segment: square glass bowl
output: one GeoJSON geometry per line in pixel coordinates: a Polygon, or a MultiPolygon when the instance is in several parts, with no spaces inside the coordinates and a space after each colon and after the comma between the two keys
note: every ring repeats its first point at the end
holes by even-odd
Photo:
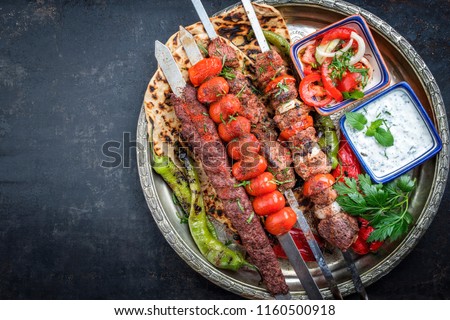
{"type": "Polygon", "coordinates": [[[367,120],[364,130],[358,131],[347,122],[345,114],[340,121],[341,129],[364,169],[376,183],[384,183],[392,180],[422,163],[430,158],[440,151],[442,147],[442,142],[434,126],[420,102],[410,86],[405,82],[401,82],[380,93],[366,101],[351,112],[357,112],[363,114],[367,120]],[[367,127],[376,119],[383,119],[382,128],[390,130],[394,138],[394,146],[384,147],[378,143],[374,136],[366,136],[367,127]]]}
{"type": "MultiPolygon", "coordinates": [[[[363,38],[366,46],[364,57],[369,61],[373,68],[373,76],[364,89],[364,98],[370,96],[388,86],[390,82],[390,76],[384,61],[370,31],[368,26],[364,19],[359,15],[353,15],[337,22],[317,31],[298,41],[292,45],[290,53],[296,69],[302,79],[305,77],[303,70],[304,66],[298,54],[312,42],[319,38],[332,29],[339,27],[349,27],[355,29],[358,34],[363,38]]],[[[316,108],[317,112],[323,115],[328,115],[336,112],[354,102],[355,100],[351,99],[347,99],[340,102],[323,107],[316,108]]]]}

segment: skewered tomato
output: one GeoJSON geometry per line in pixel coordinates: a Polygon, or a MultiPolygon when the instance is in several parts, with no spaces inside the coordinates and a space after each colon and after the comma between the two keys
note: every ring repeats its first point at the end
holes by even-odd
{"type": "Polygon", "coordinates": [[[231,140],[227,146],[227,150],[228,154],[231,158],[235,160],[239,160],[244,157],[251,156],[256,153],[259,153],[261,146],[259,141],[252,133],[242,135],[238,138],[231,140]]]}
{"type": "Polygon", "coordinates": [[[222,59],[215,57],[208,58],[204,58],[198,62],[188,70],[189,78],[192,84],[196,87],[203,83],[206,79],[217,76],[221,72],[222,68],[222,59]]]}
{"type": "Polygon", "coordinates": [[[202,103],[211,103],[218,100],[229,92],[229,86],[226,80],[222,77],[214,77],[202,83],[198,89],[197,96],[198,101],[202,103]]]}
{"type": "Polygon", "coordinates": [[[311,73],[301,80],[299,87],[299,92],[300,96],[304,103],[310,106],[317,107],[322,107],[328,104],[332,101],[332,97],[327,93],[323,86],[319,85],[322,79],[320,74],[316,73],[311,73]]]}
{"type": "Polygon", "coordinates": [[[318,174],[313,177],[305,182],[304,186],[303,191],[304,196],[309,197],[312,195],[316,194],[321,191],[332,186],[335,182],[335,181],[334,177],[330,174],[318,174]]]}
{"type": "Polygon", "coordinates": [[[227,94],[220,99],[220,100],[215,102],[211,104],[209,111],[210,116],[214,122],[219,123],[226,121],[228,121],[229,117],[238,113],[242,112],[242,107],[240,102],[238,98],[234,95],[230,94],[227,94]]]}
{"type": "Polygon", "coordinates": [[[285,199],[283,195],[277,190],[270,193],[266,194],[256,197],[253,201],[253,206],[255,213],[261,216],[269,215],[278,211],[282,209],[285,205],[285,199]]]}
{"type": "Polygon", "coordinates": [[[250,133],[251,126],[250,122],[246,117],[238,116],[231,120],[226,123],[220,123],[218,128],[218,132],[221,139],[226,142],[229,142],[233,139],[241,136],[245,134],[250,133]]]}
{"type": "Polygon", "coordinates": [[[265,172],[260,175],[250,180],[248,185],[245,186],[247,193],[253,196],[260,196],[274,191],[277,189],[277,185],[274,177],[272,173],[269,172],[265,172]]]}
{"type": "Polygon", "coordinates": [[[313,119],[311,116],[307,115],[303,115],[299,120],[298,122],[297,122],[291,127],[282,131],[280,134],[280,139],[283,140],[287,140],[291,137],[295,135],[297,132],[302,131],[309,127],[313,126],[313,119]]]}
{"type": "Polygon", "coordinates": [[[343,96],[342,94],[335,86],[332,79],[331,79],[329,66],[332,60],[332,58],[329,58],[325,59],[321,67],[321,78],[325,89],[328,93],[330,95],[338,102],[342,101],[343,100],[343,96]]]}
{"type": "Polygon", "coordinates": [[[278,236],[290,231],[296,222],[297,221],[297,217],[294,211],[289,207],[285,207],[279,211],[268,216],[265,222],[265,227],[268,232],[274,235],[278,236]]]}
{"type": "Polygon", "coordinates": [[[265,89],[265,93],[267,93],[273,90],[277,87],[280,82],[283,82],[283,84],[294,83],[295,83],[296,79],[292,76],[285,74],[277,77],[269,82],[265,89]]]}
{"type": "Polygon", "coordinates": [[[267,162],[265,158],[258,154],[255,154],[251,161],[244,161],[242,160],[235,163],[232,167],[232,173],[235,178],[240,181],[249,180],[258,176],[264,172],[267,168],[267,162]]]}

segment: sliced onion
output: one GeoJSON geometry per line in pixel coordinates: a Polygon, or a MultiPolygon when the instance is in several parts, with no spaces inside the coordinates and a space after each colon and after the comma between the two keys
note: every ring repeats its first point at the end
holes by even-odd
{"type": "Polygon", "coordinates": [[[316,50],[317,54],[323,57],[333,57],[342,55],[344,52],[348,51],[351,46],[352,46],[353,40],[354,39],[350,39],[346,46],[341,49],[337,51],[331,52],[325,52],[320,46],[316,47],[316,50]]]}
{"type": "Polygon", "coordinates": [[[350,59],[349,64],[352,65],[353,65],[358,62],[363,58],[365,51],[365,43],[362,37],[357,34],[358,33],[352,32],[351,34],[351,38],[355,40],[358,44],[358,50],[356,54],[350,59]]]}
{"type": "Polygon", "coordinates": [[[361,58],[361,62],[368,70],[368,78],[370,79],[372,78],[374,69],[373,68],[369,61],[364,57],[361,58]]]}

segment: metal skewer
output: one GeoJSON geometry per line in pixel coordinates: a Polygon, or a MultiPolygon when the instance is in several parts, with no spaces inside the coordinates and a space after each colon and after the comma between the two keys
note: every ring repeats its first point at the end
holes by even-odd
{"type": "MultiPolygon", "coordinates": [[[[299,224],[318,263],[333,295],[335,298],[342,299],[342,296],[332,275],[325,261],[318,245],[313,236],[309,236],[308,234],[313,235],[301,211],[296,204],[296,200],[291,190],[284,192],[291,206],[297,214],[299,224]]],[[[262,52],[266,52],[270,50],[270,48],[265,38],[253,7],[250,0],[241,0],[242,2],[262,52]]],[[[368,297],[358,272],[352,258],[348,252],[343,252],[341,251],[351,273],[353,282],[356,290],[364,299],[368,299],[368,297]]]]}
{"type": "MultiPolygon", "coordinates": [[[[319,300],[323,298],[318,287],[310,273],[308,268],[304,260],[298,250],[290,233],[285,234],[277,237],[279,242],[283,248],[292,266],[308,296],[310,299],[319,300]]],[[[200,60],[197,60],[199,54],[202,55],[192,35],[187,30],[180,26],[180,40],[185,51],[192,65],[193,65],[200,60]]],[[[286,299],[283,297],[279,297],[279,299],[286,299]]]]}

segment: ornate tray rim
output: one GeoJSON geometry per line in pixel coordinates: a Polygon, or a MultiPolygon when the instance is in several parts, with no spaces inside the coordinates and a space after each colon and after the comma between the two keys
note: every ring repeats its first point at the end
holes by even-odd
{"type": "MultiPolygon", "coordinates": [[[[388,273],[404,258],[411,252],[425,232],[436,214],[445,189],[449,168],[449,128],[444,103],[438,86],[433,76],[423,60],[405,38],[404,38],[387,23],[372,13],[355,5],[339,0],[268,0],[258,2],[276,6],[291,4],[316,5],[346,15],[358,14],[364,17],[369,25],[380,33],[395,45],[413,67],[419,78],[426,93],[436,120],[435,124],[441,137],[443,146],[441,152],[437,155],[433,182],[423,210],[414,226],[405,238],[389,256],[376,266],[361,275],[362,280],[365,285],[369,285],[388,273]]],[[[264,288],[258,289],[236,280],[212,266],[204,260],[199,258],[197,253],[189,247],[173,229],[165,215],[162,205],[158,197],[152,171],[149,160],[150,156],[147,135],[147,124],[145,116],[144,106],[142,106],[137,125],[137,161],[140,181],[147,204],[156,223],[166,240],[181,258],[194,270],[215,284],[231,292],[247,298],[258,299],[274,299],[264,288]]],[[[350,280],[339,284],[339,288],[344,296],[355,292],[354,287],[350,280]]],[[[292,294],[294,299],[308,299],[304,291],[292,294]]],[[[329,289],[323,289],[322,292],[326,298],[332,298],[329,289]]],[[[235,5],[222,10],[227,10],[235,5]]]]}

